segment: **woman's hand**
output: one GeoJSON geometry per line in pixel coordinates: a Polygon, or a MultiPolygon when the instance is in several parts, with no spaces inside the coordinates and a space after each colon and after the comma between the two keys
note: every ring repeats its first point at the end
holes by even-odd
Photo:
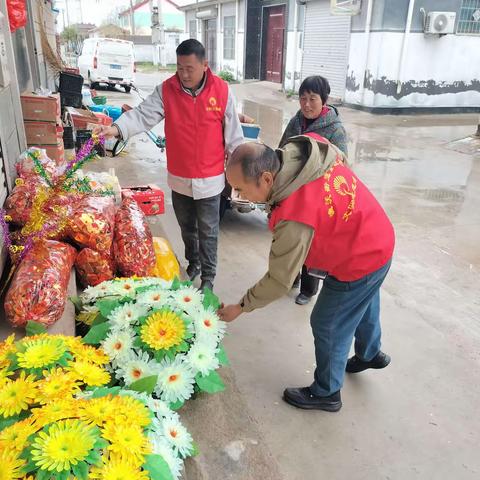
{"type": "Polygon", "coordinates": [[[92,134],[97,135],[102,135],[106,137],[104,138],[118,137],[120,136],[120,132],[116,126],[111,126],[97,125],[92,129],[92,134]]]}
{"type": "Polygon", "coordinates": [[[222,303],[221,307],[217,312],[221,320],[225,321],[226,322],[231,322],[237,318],[242,312],[242,308],[239,304],[224,306],[222,303]]]}
{"type": "Polygon", "coordinates": [[[251,124],[255,123],[255,120],[251,117],[242,113],[239,113],[238,116],[241,123],[251,124]]]}

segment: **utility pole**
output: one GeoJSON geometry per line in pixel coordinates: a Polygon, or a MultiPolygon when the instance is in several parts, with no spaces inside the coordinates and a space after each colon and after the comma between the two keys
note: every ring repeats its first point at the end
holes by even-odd
{"type": "Polygon", "coordinates": [[[135,35],[135,26],[134,13],[134,9],[133,0],[130,0],[130,18],[131,32],[132,36],[135,35]]]}

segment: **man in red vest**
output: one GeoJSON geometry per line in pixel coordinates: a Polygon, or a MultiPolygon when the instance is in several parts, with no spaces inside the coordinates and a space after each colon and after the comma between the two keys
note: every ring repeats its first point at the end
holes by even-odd
{"type": "Polygon", "coordinates": [[[172,190],[173,207],[180,227],[185,247],[185,255],[188,262],[187,273],[192,281],[201,273],[201,289],[207,287],[212,289],[216,271],[219,224],[220,195],[225,186],[224,166],[226,152],[232,152],[244,139],[233,96],[227,83],[212,73],[208,66],[203,45],[194,38],[181,43],[177,48],[177,73],[157,86],[152,94],[137,107],[125,113],[110,127],[100,127],[95,130],[107,136],[121,136],[124,140],[143,131],[148,131],[164,119],[165,126],[168,184],[172,190]]]}
{"type": "Polygon", "coordinates": [[[384,210],[368,189],[344,162],[343,153],[322,137],[299,136],[293,138],[282,148],[275,151],[262,144],[243,144],[235,150],[227,166],[227,177],[230,184],[245,198],[255,202],[267,202],[270,210],[269,225],[273,233],[268,273],[246,293],[238,304],[220,308],[219,315],[225,321],[232,321],[241,314],[260,308],[288,293],[300,268],[305,264],[311,273],[325,279],[311,316],[311,325],[315,343],[316,367],[313,383],[309,387],[285,389],[283,399],[297,408],[337,411],[342,407],[340,392],[346,372],[357,373],[370,368],[378,369],[386,367],[391,358],[380,350],[381,331],[379,318],[380,302],[379,289],[390,267],[394,246],[394,230],[384,210]],[[355,338],[355,356],[347,359],[353,338],[355,338]]]}

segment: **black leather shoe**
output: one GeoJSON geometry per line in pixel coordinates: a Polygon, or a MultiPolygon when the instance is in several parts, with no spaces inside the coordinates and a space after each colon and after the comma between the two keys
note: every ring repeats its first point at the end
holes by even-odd
{"type": "Polygon", "coordinates": [[[189,279],[189,280],[193,282],[198,275],[200,275],[201,271],[200,267],[197,265],[193,264],[189,264],[186,270],[187,275],[189,279]]]}
{"type": "Polygon", "coordinates": [[[348,360],[346,366],[346,372],[351,373],[358,373],[363,371],[367,369],[382,369],[389,365],[391,358],[390,356],[381,351],[370,361],[366,362],[361,360],[355,355],[348,360]]]}
{"type": "Polygon", "coordinates": [[[304,305],[308,304],[311,300],[312,297],[310,297],[302,293],[301,293],[296,297],[295,302],[296,304],[300,305],[304,305]]]}
{"type": "Polygon", "coordinates": [[[208,288],[213,292],[214,285],[213,287],[213,282],[209,280],[202,280],[201,284],[200,289],[203,293],[204,289],[208,288]]]}
{"type": "Polygon", "coordinates": [[[340,410],[342,406],[340,391],[326,397],[316,396],[311,393],[310,387],[305,387],[301,388],[286,388],[283,395],[283,400],[287,403],[298,408],[305,409],[309,409],[322,410],[330,412],[336,412],[340,410]]]}

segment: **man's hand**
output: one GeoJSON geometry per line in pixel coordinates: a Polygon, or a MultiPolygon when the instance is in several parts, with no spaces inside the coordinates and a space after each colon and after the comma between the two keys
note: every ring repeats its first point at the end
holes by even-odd
{"type": "Polygon", "coordinates": [[[120,136],[120,132],[116,126],[111,126],[97,125],[93,128],[92,133],[95,135],[102,135],[106,137],[107,138],[120,136]]]}
{"type": "Polygon", "coordinates": [[[230,322],[236,319],[242,312],[242,308],[239,304],[224,306],[223,303],[221,307],[217,312],[222,321],[229,322],[230,322]]]}
{"type": "Polygon", "coordinates": [[[255,122],[255,120],[247,115],[242,113],[239,113],[238,116],[241,123],[250,124],[256,123],[255,122]]]}

